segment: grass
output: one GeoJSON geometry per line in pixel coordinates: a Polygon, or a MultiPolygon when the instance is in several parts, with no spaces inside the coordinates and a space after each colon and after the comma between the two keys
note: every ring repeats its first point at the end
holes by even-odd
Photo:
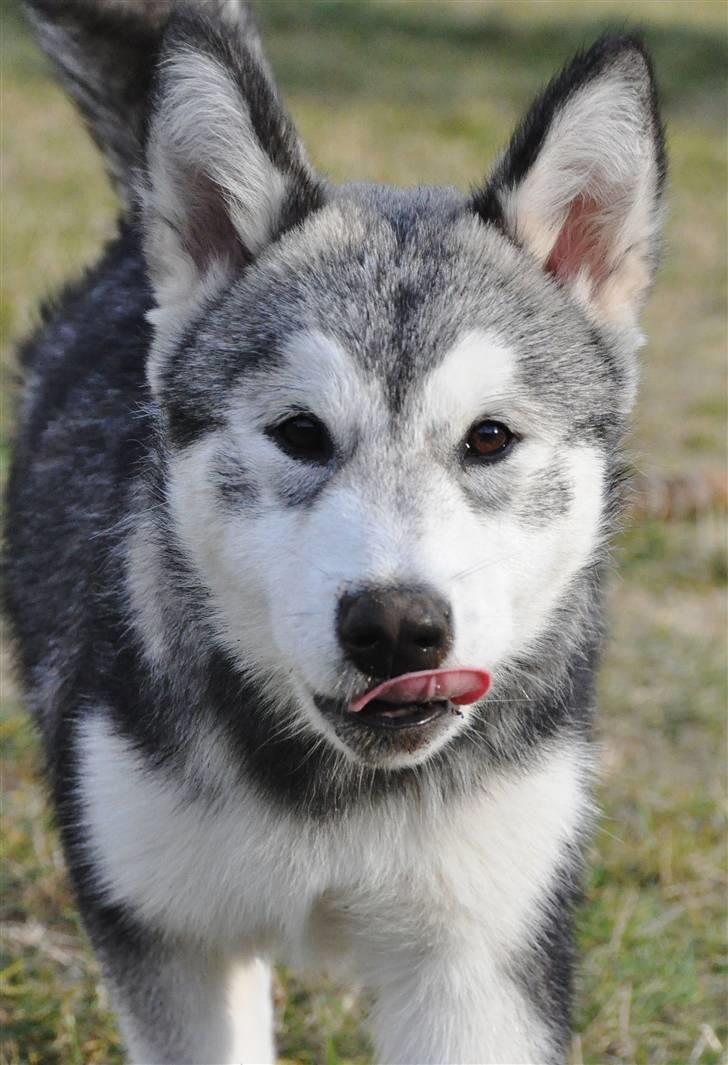
{"type": "MultiPolygon", "coordinates": [[[[672,166],[665,260],[647,315],[642,388],[631,446],[638,468],[648,474],[709,470],[725,466],[726,382],[726,148],[725,135],[726,7],[714,0],[596,0],[579,6],[571,0],[464,0],[450,3],[277,0],[264,6],[266,41],[292,110],[316,162],[333,177],[466,184],[479,180],[533,92],[575,47],[607,26],[639,19],[654,50],[666,108],[672,166]]],[[[724,515],[708,512],[689,522],[642,521],[623,532],[614,550],[619,569],[611,591],[611,635],[601,678],[601,825],[593,843],[587,897],[580,921],[581,971],[572,1060],[578,1062],[715,1065],[726,1059],[726,755],[726,545],[724,515]]],[[[40,781],[38,745],[12,684],[5,656],[0,727],[3,794],[1,852],[0,1063],[7,1065],[117,1065],[122,1059],[115,1028],[74,908],[40,781]]],[[[71,109],[53,86],[10,1],[0,0],[2,39],[3,179],[0,325],[5,373],[12,372],[11,344],[33,321],[38,301],[90,260],[113,225],[113,203],[96,157],[71,109]]],[[[280,1053],[284,1061],[320,1065],[370,1061],[355,997],[281,973],[277,990],[280,1053]]],[[[4,403],[1,428],[5,440],[12,410],[4,403]]]]}

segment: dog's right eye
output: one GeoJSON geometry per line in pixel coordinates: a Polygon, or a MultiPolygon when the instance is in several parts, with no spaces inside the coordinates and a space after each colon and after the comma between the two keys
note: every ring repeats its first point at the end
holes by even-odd
{"type": "Polygon", "coordinates": [[[333,454],[333,443],[329,434],[322,422],[309,413],[299,413],[266,430],[270,438],[287,454],[294,459],[310,463],[325,464],[330,460],[333,454]]]}

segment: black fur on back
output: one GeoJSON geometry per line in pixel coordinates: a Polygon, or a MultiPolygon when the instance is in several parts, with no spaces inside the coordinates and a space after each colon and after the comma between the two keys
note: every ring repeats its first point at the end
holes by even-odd
{"type": "MultiPolygon", "coordinates": [[[[148,398],[144,367],[151,332],[143,316],[152,304],[135,233],[125,224],[100,261],[85,277],[65,290],[53,307],[46,307],[39,331],[25,345],[21,356],[26,372],[24,401],[19,418],[7,491],[4,601],[17,641],[21,671],[29,693],[49,691],[49,687],[73,687],[95,647],[100,615],[110,608],[102,586],[108,574],[109,554],[105,533],[121,521],[127,501],[126,492],[150,446],[151,424],[144,411],[148,398]],[[78,610],[79,600],[92,609],[78,610]]],[[[38,707],[47,742],[53,739],[38,707]]]]}

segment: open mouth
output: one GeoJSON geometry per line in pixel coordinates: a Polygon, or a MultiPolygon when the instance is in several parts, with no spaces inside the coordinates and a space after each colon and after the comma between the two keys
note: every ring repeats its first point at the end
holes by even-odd
{"type": "Polygon", "coordinates": [[[486,671],[471,669],[442,669],[405,674],[386,681],[366,691],[352,701],[348,710],[362,723],[380,727],[398,729],[425,725],[449,713],[457,713],[457,707],[474,703],[485,695],[490,685],[490,676],[486,671]]]}
{"type": "Polygon", "coordinates": [[[358,714],[357,719],[360,723],[364,723],[375,726],[395,729],[425,725],[450,712],[455,712],[454,706],[447,701],[443,700],[395,705],[382,700],[372,700],[367,705],[365,709],[358,714]]]}

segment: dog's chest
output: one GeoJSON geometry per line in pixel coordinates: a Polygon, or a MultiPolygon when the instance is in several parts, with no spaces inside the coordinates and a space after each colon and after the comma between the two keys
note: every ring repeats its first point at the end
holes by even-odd
{"type": "Polygon", "coordinates": [[[123,904],[152,924],[227,948],[269,950],[301,963],[357,951],[358,944],[440,937],[457,922],[466,937],[469,926],[484,928],[495,943],[516,944],[533,918],[563,857],[564,846],[581,830],[588,802],[581,783],[583,755],[576,747],[564,747],[529,772],[498,779],[490,791],[449,807],[415,808],[400,799],[351,814],[334,824],[325,825],[283,812],[251,791],[237,792],[217,807],[189,801],[170,782],[151,769],[98,717],[84,729],[82,741],[84,809],[88,849],[98,883],[109,900],[123,904]]]}

